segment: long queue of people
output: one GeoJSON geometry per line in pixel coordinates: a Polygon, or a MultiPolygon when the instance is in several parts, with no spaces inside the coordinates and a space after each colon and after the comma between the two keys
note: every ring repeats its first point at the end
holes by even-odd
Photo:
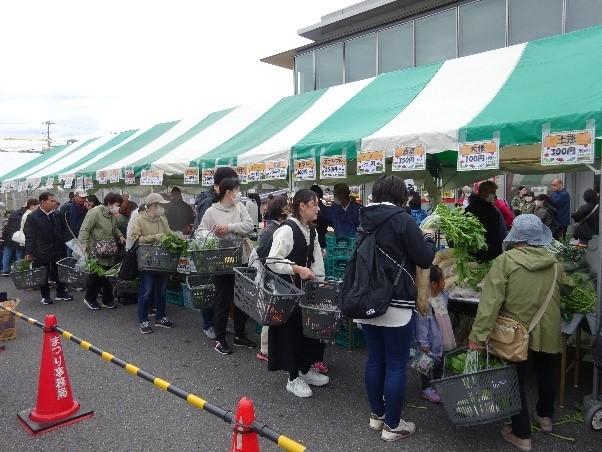
{"type": "MultiPolygon", "coordinates": [[[[415,433],[416,426],[402,417],[405,397],[410,347],[416,343],[422,352],[431,353],[440,359],[449,345],[451,330],[439,317],[448,310],[441,270],[432,265],[436,248],[433,231],[420,229],[407,210],[409,194],[403,180],[395,176],[382,176],[374,182],[370,204],[357,209],[359,241],[372,234],[378,247],[378,258],[388,270],[385,278],[392,287],[388,308],[382,315],[368,319],[356,319],[364,334],[368,351],[364,382],[369,404],[368,428],[379,432],[384,441],[395,441],[415,433]],[[415,312],[416,290],[414,283],[417,268],[430,269],[430,296],[428,314],[415,312]]],[[[539,386],[537,421],[544,431],[551,431],[555,389],[553,382],[543,377],[552,373],[554,357],[559,351],[560,324],[559,291],[568,283],[552,254],[543,248],[552,241],[552,232],[535,214],[525,213],[513,219],[509,235],[501,214],[495,206],[495,183],[485,181],[470,198],[466,211],[474,213],[485,226],[490,254],[476,257],[495,261],[483,284],[482,298],[470,337],[470,349],[481,349],[495,326],[495,320],[499,313],[529,325],[549,292],[548,306],[531,334],[529,359],[518,367],[522,409],[502,431],[503,438],[522,450],[531,450],[530,424],[525,387],[527,364],[533,363],[539,386]],[[513,248],[504,252],[504,244],[513,248]]],[[[101,204],[83,213],[87,197],[84,191],[75,192],[71,207],[59,209],[57,199],[49,191],[40,195],[38,209],[32,201],[23,226],[25,257],[36,266],[47,266],[50,279],[56,281],[56,300],[72,300],[71,296],[57,278],[57,261],[67,256],[66,241],[76,236],[87,252],[95,256],[102,267],[109,268],[117,259],[119,244],[154,244],[173,230],[168,200],[156,193],[148,195],[143,206],[133,208],[120,194],[108,193],[101,204]],[[130,218],[124,232],[119,220],[128,207],[130,218]]],[[[267,208],[270,221],[255,250],[245,250],[242,264],[265,265],[274,273],[298,287],[305,281],[324,279],[324,255],[317,228],[323,205],[317,192],[303,188],[295,193],[292,202],[276,197],[269,201],[267,208]]],[[[268,362],[268,370],[287,372],[285,390],[298,397],[312,397],[314,387],[325,386],[330,380],[316,364],[324,361],[325,344],[303,336],[301,309],[297,305],[285,324],[262,329],[260,357],[268,362]]],[[[254,230],[253,212],[241,203],[240,184],[232,167],[216,169],[213,187],[197,199],[196,214],[180,207],[180,215],[187,215],[176,227],[179,231],[198,237],[211,232],[221,238],[244,239],[254,230]]],[[[215,275],[216,301],[214,309],[202,311],[205,334],[215,340],[214,351],[227,356],[233,352],[226,337],[228,318],[231,311],[234,322],[233,346],[252,348],[258,347],[246,334],[247,315],[234,305],[234,276],[215,275]]],[[[155,326],[170,328],[175,326],[166,313],[167,276],[141,272],[137,316],[140,331],[145,334],[153,332],[149,317],[155,310],[155,326]]],[[[114,308],[113,291],[107,278],[95,276],[89,279],[84,302],[89,309],[114,308]],[[102,293],[101,305],[96,301],[102,293]]],[[[442,368],[439,362],[430,378],[422,378],[421,396],[434,403],[441,401],[430,381],[441,375],[442,368]]],[[[344,218],[351,219],[347,189],[337,195],[344,218]]],[[[41,288],[42,304],[52,303],[49,284],[41,288]]],[[[181,194],[176,189],[174,198],[180,205],[181,194]]]]}

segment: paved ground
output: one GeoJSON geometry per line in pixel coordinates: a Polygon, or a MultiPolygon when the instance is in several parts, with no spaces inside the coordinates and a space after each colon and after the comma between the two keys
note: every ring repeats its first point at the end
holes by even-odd
{"type": "MultiPolygon", "coordinates": [[[[286,375],[266,372],[265,364],[256,361],[251,350],[237,350],[233,356],[225,357],[216,354],[201,334],[198,313],[169,305],[169,314],[178,326],[173,330],[161,329],[150,335],[143,336],[137,331],[134,306],[121,306],[114,311],[91,312],[83,306],[81,292],[75,292],[76,300],[48,306],[41,306],[36,292],[15,292],[9,279],[1,279],[0,288],[23,299],[19,310],[41,321],[46,313],[55,313],[65,328],[101,347],[223,407],[233,407],[239,396],[246,395],[254,399],[258,418],[277,431],[283,432],[318,451],[416,450],[421,451],[511,450],[499,436],[499,424],[457,430],[451,425],[441,407],[431,406],[417,398],[418,378],[412,373],[407,393],[409,403],[426,409],[407,407],[403,417],[417,423],[418,433],[410,439],[389,444],[382,442],[377,434],[367,429],[368,408],[362,385],[362,370],[365,354],[362,350],[349,352],[337,347],[327,348],[327,360],[331,368],[331,385],[317,389],[313,398],[301,400],[285,392],[286,375]]],[[[34,405],[41,339],[40,329],[18,320],[18,340],[3,343],[7,349],[0,353],[0,451],[149,451],[153,450],[204,451],[228,451],[231,432],[228,425],[206,413],[198,411],[172,395],[163,392],[70,343],[64,347],[75,394],[80,401],[96,411],[93,419],[38,437],[29,437],[16,422],[16,412],[34,405]]],[[[589,431],[583,424],[569,424],[558,428],[559,433],[577,439],[573,444],[540,433],[535,436],[536,449],[551,451],[601,451],[602,437],[589,431]]],[[[591,366],[584,365],[582,390],[569,390],[569,405],[579,401],[591,386],[591,366]]],[[[262,451],[280,450],[263,439],[262,451]]],[[[566,414],[574,410],[560,410],[559,415],[566,414]]]]}

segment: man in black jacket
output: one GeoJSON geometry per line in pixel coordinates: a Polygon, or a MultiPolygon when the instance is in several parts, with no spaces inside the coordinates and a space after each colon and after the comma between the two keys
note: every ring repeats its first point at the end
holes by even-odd
{"type": "Polygon", "coordinates": [[[75,237],[78,237],[82,225],[88,210],[85,206],[87,199],[87,192],[83,189],[77,189],[74,194],[73,200],[61,207],[59,212],[60,220],[64,227],[65,242],[67,242],[75,237]]]}
{"type": "MultiPolygon", "coordinates": [[[[56,289],[56,300],[68,301],[74,299],[67,292],[64,284],[58,281],[58,272],[57,261],[65,257],[64,233],[62,223],[55,211],[59,203],[51,192],[44,192],[39,196],[40,208],[28,215],[24,226],[25,242],[25,256],[28,261],[33,261],[35,267],[47,267],[49,279],[57,282],[56,289]]],[[[53,300],[50,297],[50,288],[47,282],[41,289],[41,303],[45,305],[53,304],[53,300]]]]}
{"type": "Polygon", "coordinates": [[[26,209],[27,208],[23,207],[16,210],[11,213],[2,232],[2,239],[4,243],[4,246],[2,258],[2,276],[10,276],[11,266],[16,260],[22,259],[23,250],[18,244],[12,240],[14,233],[20,230],[21,224],[21,220],[26,209]]]}
{"type": "Polygon", "coordinates": [[[491,181],[485,181],[479,185],[478,194],[472,194],[469,199],[469,203],[464,212],[471,213],[476,216],[485,229],[485,237],[487,244],[487,249],[477,252],[474,257],[480,262],[486,262],[494,259],[502,253],[502,244],[505,237],[504,229],[505,230],[503,218],[494,204],[497,185],[491,181]]]}
{"type": "Polygon", "coordinates": [[[166,207],[166,212],[165,214],[171,230],[181,232],[186,235],[190,234],[191,228],[194,222],[194,212],[192,207],[182,199],[182,196],[180,188],[174,187],[171,192],[171,202],[166,207]]]}

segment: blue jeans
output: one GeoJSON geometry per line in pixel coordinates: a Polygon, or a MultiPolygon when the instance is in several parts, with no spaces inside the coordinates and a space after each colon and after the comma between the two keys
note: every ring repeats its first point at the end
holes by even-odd
{"type": "Polygon", "coordinates": [[[213,322],[214,314],[214,308],[209,308],[205,309],[202,309],[203,329],[203,330],[207,330],[208,328],[212,328],[214,325],[214,320],[213,322]]]}
{"type": "Polygon", "coordinates": [[[2,273],[10,273],[12,264],[17,260],[21,260],[23,257],[23,248],[15,244],[9,244],[5,243],[3,252],[2,257],[2,273]]]}
{"type": "Polygon", "coordinates": [[[393,429],[398,427],[405,398],[406,376],[406,371],[410,348],[413,336],[413,320],[406,325],[402,327],[383,327],[365,324],[362,326],[368,349],[368,357],[365,372],[365,385],[372,414],[379,416],[385,416],[385,424],[393,429]]]}
{"type": "Polygon", "coordinates": [[[167,275],[155,274],[148,272],[142,271],[139,273],[140,285],[140,289],[138,301],[137,312],[138,322],[141,323],[148,320],[148,309],[153,306],[157,309],[156,318],[160,319],[166,316],[166,296],[168,277],[167,275]]]}

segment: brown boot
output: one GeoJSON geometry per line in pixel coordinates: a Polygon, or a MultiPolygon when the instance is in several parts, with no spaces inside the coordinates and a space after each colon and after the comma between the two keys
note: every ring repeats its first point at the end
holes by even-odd
{"type": "Polygon", "coordinates": [[[553,430],[553,426],[552,419],[548,417],[541,417],[537,416],[536,418],[539,425],[542,431],[547,433],[551,433],[553,430]]]}
{"type": "Polygon", "coordinates": [[[513,434],[510,426],[506,425],[501,431],[502,437],[508,442],[518,449],[523,452],[530,452],[532,449],[532,443],[531,439],[522,439],[513,434]]]}

